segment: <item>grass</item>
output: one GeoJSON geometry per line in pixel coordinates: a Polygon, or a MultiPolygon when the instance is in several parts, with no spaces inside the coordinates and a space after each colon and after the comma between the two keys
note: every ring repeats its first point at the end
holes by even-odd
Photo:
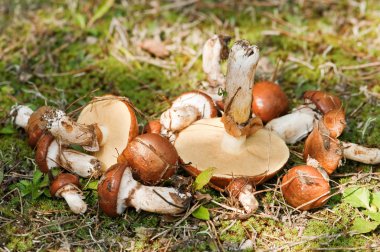
{"type": "MultiPolygon", "coordinates": [[[[322,249],[345,250],[368,250],[370,245],[379,248],[380,230],[363,235],[353,235],[348,232],[359,211],[342,202],[339,194],[331,199],[324,208],[306,213],[302,213],[286,206],[276,185],[283,172],[257,190],[264,190],[257,195],[261,204],[258,213],[242,221],[226,210],[212,203],[207,205],[212,215],[212,221],[202,221],[190,217],[166,235],[150,240],[157,234],[173,226],[176,221],[170,218],[129,209],[125,215],[114,219],[105,216],[98,208],[96,191],[89,188],[84,192],[90,209],[84,216],[74,216],[62,201],[44,194],[34,199],[29,194],[23,195],[18,183],[23,180],[32,181],[36,170],[33,150],[27,145],[25,132],[13,128],[7,116],[11,106],[16,103],[30,105],[34,108],[47,104],[71,111],[82,106],[94,96],[111,93],[126,96],[144,113],[138,118],[142,126],[148,119],[158,118],[161,112],[169,106],[169,101],[182,92],[197,88],[205,76],[202,71],[199,53],[205,40],[215,33],[230,34],[234,39],[245,38],[260,46],[262,57],[269,62],[266,68],[259,68],[257,80],[270,78],[277,62],[280,62],[277,79],[287,94],[293,106],[301,103],[301,95],[305,90],[319,89],[331,92],[342,98],[346,110],[348,125],[341,139],[379,148],[380,137],[379,109],[380,81],[380,65],[366,66],[368,62],[376,62],[380,55],[380,4],[373,0],[364,2],[327,0],[321,1],[280,2],[242,1],[235,5],[231,1],[161,2],[159,9],[154,2],[143,5],[136,1],[108,1],[110,8],[101,8],[103,1],[60,0],[53,4],[49,0],[4,1],[0,5],[0,233],[0,248],[5,251],[56,250],[60,248],[74,251],[130,249],[134,251],[163,250],[184,251],[235,250],[248,239],[252,239],[255,250],[279,250],[296,251],[322,249]],[[158,61],[139,49],[138,44],[143,38],[159,37],[168,44],[171,54],[170,58],[158,61]],[[134,56],[143,56],[151,61],[138,59],[134,56]]],[[[355,184],[370,185],[378,191],[379,167],[348,161],[331,177],[334,186],[355,184]],[[358,173],[374,172],[363,179],[358,173]]],[[[284,170],[303,162],[293,154],[284,170]]],[[[211,189],[205,189],[219,202],[228,203],[226,199],[211,189]]],[[[302,143],[290,147],[293,151],[302,152],[303,147],[302,143]]]]}

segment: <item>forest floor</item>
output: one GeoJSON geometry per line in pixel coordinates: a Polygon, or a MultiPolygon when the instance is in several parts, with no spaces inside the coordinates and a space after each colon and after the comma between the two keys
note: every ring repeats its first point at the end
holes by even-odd
{"type": "MultiPolygon", "coordinates": [[[[38,172],[34,160],[34,151],[29,147],[23,130],[14,128],[8,116],[11,106],[17,103],[30,105],[34,109],[46,104],[58,107],[66,111],[73,111],[90,101],[92,97],[107,94],[127,96],[142,113],[139,117],[140,127],[149,119],[157,119],[175,97],[182,92],[197,89],[206,77],[202,70],[201,51],[204,42],[214,34],[230,35],[234,40],[246,39],[260,47],[261,59],[256,77],[257,81],[271,78],[277,66],[276,80],[286,92],[292,107],[302,103],[301,94],[307,90],[325,90],[343,99],[348,125],[340,139],[380,148],[380,3],[374,0],[362,1],[319,0],[307,1],[236,1],[201,1],[193,0],[175,1],[132,1],[26,0],[20,1],[2,0],[0,7],[0,250],[9,251],[64,250],[205,251],[257,250],[261,251],[348,250],[380,250],[380,228],[365,215],[362,208],[354,206],[341,197],[345,188],[359,186],[374,194],[379,191],[380,166],[365,165],[347,160],[331,177],[333,195],[324,207],[306,213],[287,206],[283,199],[278,184],[285,171],[297,164],[303,163],[299,156],[303,149],[303,143],[290,146],[291,156],[286,166],[274,178],[257,188],[260,205],[257,212],[245,218],[212,202],[205,204],[211,214],[211,220],[204,221],[191,216],[182,220],[130,209],[120,218],[107,218],[99,209],[97,201],[96,180],[83,181],[88,211],[83,215],[77,216],[70,212],[64,201],[50,198],[47,177],[38,172]],[[164,59],[154,58],[138,46],[146,38],[161,38],[171,55],[164,59]],[[354,232],[353,226],[360,218],[366,227],[373,223],[373,231],[354,232]]],[[[229,201],[222,194],[205,187],[202,192],[210,194],[216,202],[228,205],[229,201]]]]}

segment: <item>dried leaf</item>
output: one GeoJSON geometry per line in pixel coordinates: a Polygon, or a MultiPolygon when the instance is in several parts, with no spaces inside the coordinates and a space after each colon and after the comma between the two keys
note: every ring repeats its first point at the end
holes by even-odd
{"type": "Polygon", "coordinates": [[[165,58],[169,56],[169,52],[166,48],[164,44],[160,41],[158,40],[154,40],[150,39],[148,40],[144,40],[140,45],[140,47],[144,50],[157,57],[161,58],[165,58]]]}

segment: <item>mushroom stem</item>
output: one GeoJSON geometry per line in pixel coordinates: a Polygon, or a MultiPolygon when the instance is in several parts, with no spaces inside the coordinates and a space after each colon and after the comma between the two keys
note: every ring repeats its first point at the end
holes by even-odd
{"type": "Polygon", "coordinates": [[[312,109],[309,105],[302,105],[297,108],[291,113],[278,118],[276,118],[267,123],[265,127],[270,130],[276,132],[285,142],[289,144],[293,144],[299,141],[308,135],[313,129],[313,124],[315,120],[319,117],[319,114],[312,109]]]}
{"type": "Polygon", "coordinates": [[[27,127],[28,121],[30,117],[33,112],[33,110],[26,106],[22,105],[16,105],[12,107],[11,110],[10,114],[12,118],[14,123],[19,127],[21,127],[25,129],[27,127]]]}
{"type": "Polygon", "coordinates": [[[68,149],[63,149],[60,156],[58,156],[60,165],[67,170],[85,178],[92,177],[96,178],[102,173],[100,161],[94,157],[74,150],[68,149]]]}
{"type": "Polygon", "coordinates": [[[78,214],[82,214],[86,212],[87,208],[87,204],[83,201],[83,197],[80,190],[74,186],[72,185],[66,185],[66,186],[62,188],[61,197],[63,197],[66,201],[69,207],[74,213],[78,214]]]}
{"type": "Polygon", "coordinates": [[[191,195],[188,193],[181,193],[174,188],[150,186],[145,186],[133,179],[131,170],[128,166],[124,171],[121,179],[119,192],[117,200],[117,213],[122,214],[127,207],[133,207],[137,210],[143,210],[148,212],[152,212],[164,214],[175,214],[180,213],[186,210],[187,203],[191,195]]]}
{"type": "Polygon", "coordinates": [[[343,156],[348,159],[356,161],[367,164],[376,164],[380,163],[380,149],[378,148],[368,148],[354,143],[340,142],[342,143],[343,151],[343,156]]]}

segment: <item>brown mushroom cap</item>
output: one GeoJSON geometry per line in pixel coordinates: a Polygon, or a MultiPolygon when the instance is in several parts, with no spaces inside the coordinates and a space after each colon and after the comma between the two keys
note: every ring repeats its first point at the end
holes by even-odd
{"type": "Polygon", "coordinates": [[[286,95],[282,90],[280,86],[272,82],[264,81],[257,83],[253,86],[252,93],[253,97],[252,106],[252,110],[254,114],[260,117],[264,123],[265,123],[286,113],[288,109],[289,104],[288,99],[286,95]]]}
{"type": "Polygon", "coordinates": [[[68,173],[60,173],[53,181],[50,186],[50,193],[52,196],[59,197],[61,196],[59,190],[65,186],[70,184],[76,186],[74,187],[79,187],[80,185],[78,176],[68,173]]]}
{"type": "Polygon", "coordinates": [[[201,115],[201,118],[212,118],[217,116],[217,109],[211,97],[208,95],[200,91],[190,91],[192,92],[187,92],[182,94],[175,99],[172,104],[171,108],[181,107],[188,106],[192,106],[197,108],[201,115]]]}
{"type": "Polygon", "coordinates": [[[78,123],[82,123],[87,125],[96,124],[97,126],[106,128],[105,144],[100,146],[100,150],[93,155],[100,161],[101,161],[103,170],[104,170],[116,163],[118,155],[126,148],[128,144],[134,137],[138,135],[138,123],[134,112],[128,101],[128,99],[123,97],[118,97],[110,95],[105,95],[107,96],[99,97],[93,101],[82,110],[78,118],[78,123]]]}
{"type": "Polygon", "coordinates": [[[136,137],[130,142],[118,159],[119,162],[127,162],[131,167],[134,175],[145,184],[154,185],[172,176],[177,171],[178,156],[177,152],[173,145],[165,138],[160,135],[151,133],[147,133],[136,137]]]}
{"type": "Polygon", "coordinates": [[[38,166],[41,172],[46,173],[48,173],[49,169],[47,159],[48,150],[51,144],[54,140],[54,137],[50,134],[43,134],[40,138],[36,145],[35,158],[36,163],[38,166]]]}
{"type": "Polygon", "coordinates": [[[242,191],[246,185],[250,183],[248,178],[243,177],[238,178],[232,179],[232,180],[226,188],[227,193],[232,197],[233,197],[237,198],[242,191]]]}
{"type": "Polygon", "coordinates": [[[334,109],[330,111],[323,116],[323,122],[326,127],[329,131],[332,138],[336,138],[340,136],[342,133],[346,125],[345,114],[343,108],[338,108],[340,109],[334,109]]]}
{"type": "Polygon", "coordinates": [[[315,125],[313,130],[307,138],[305,142],[303,155],[305,162],[310,157],[318,161],[320,165],[329,175],[332,173],[340,166],[343,153],[338,140],[330,137],[327,129],[323,127],[322,123],[320,123],[315,125]]]}
{"type": "Polygon", "coordinates": [[[323,113],[324,114],[334,109],[338,109],[342,107],[342,103],[340,99],[336,96],[327,93],[322,91],[306,91],[303,96],[305,100],[309,100],[316,105],[317,109],[323,113]]]}
{"type": "Polygon", "coordinates": [[[211,182],[216,189],[220,189],[226,187],[234,178],[245,177],[252,183],[259,184],[272,177],[284,166],[289,157],[289,151],[284,141],[274,133],[265,129],[261,129],[247,138],[241,152],[237,154],[230,154],[225,152],[222,148],[221,144],[223,137],[226,132],[220,118],[214,118],[210,119],[204,119],[197,121],[179,133],[174,144],[183,163],[191,163],[184,168],[195,177],[201,172],[210,167],[216,167],[211,182]]]}
{"type": "Polygon", "coordinates": [[[290,169],[287,174],[283,177],[282,182],[281,189],[284,197],[287,203],[293,207],[302,210],[308,210],[319,207],[323,206],[326,202],[330,193],[330,186],[328,181],[321,173],[318,169],[310,166],[304,165],[300,165],[290,169]],[[308,204],[306,203],[311,202],[308,204]]]}
{"type": "Polygon", "coordinates": [[[34,112],[33,112],[28,121],[28,124],[26,130],[28,134],[28,142],[30,146],[34,147],[37,143],[39,139],[42,135],[44,131],[45,127],[45,123],[42,119],[42,116],[53,108],[46,106],[42,106],[34,112]]]}
{"type": "Polygon", "coordinates": [[[113,217],[118,216],[117,210],[117,206],[118,196],[121,180],[127,165],[119,163],[110,167],[102,177],[99,182],[98,187],[99,205],[103,212],[109,216],[113,217]]]}
{"type": "Polygon", "coordinates": [[[154,121],[149,121],[144,128],[143,132],[146,133],[151,133],[160,134],[161,130],[161,125],[160,120],[152,120],[154,121]]]}

